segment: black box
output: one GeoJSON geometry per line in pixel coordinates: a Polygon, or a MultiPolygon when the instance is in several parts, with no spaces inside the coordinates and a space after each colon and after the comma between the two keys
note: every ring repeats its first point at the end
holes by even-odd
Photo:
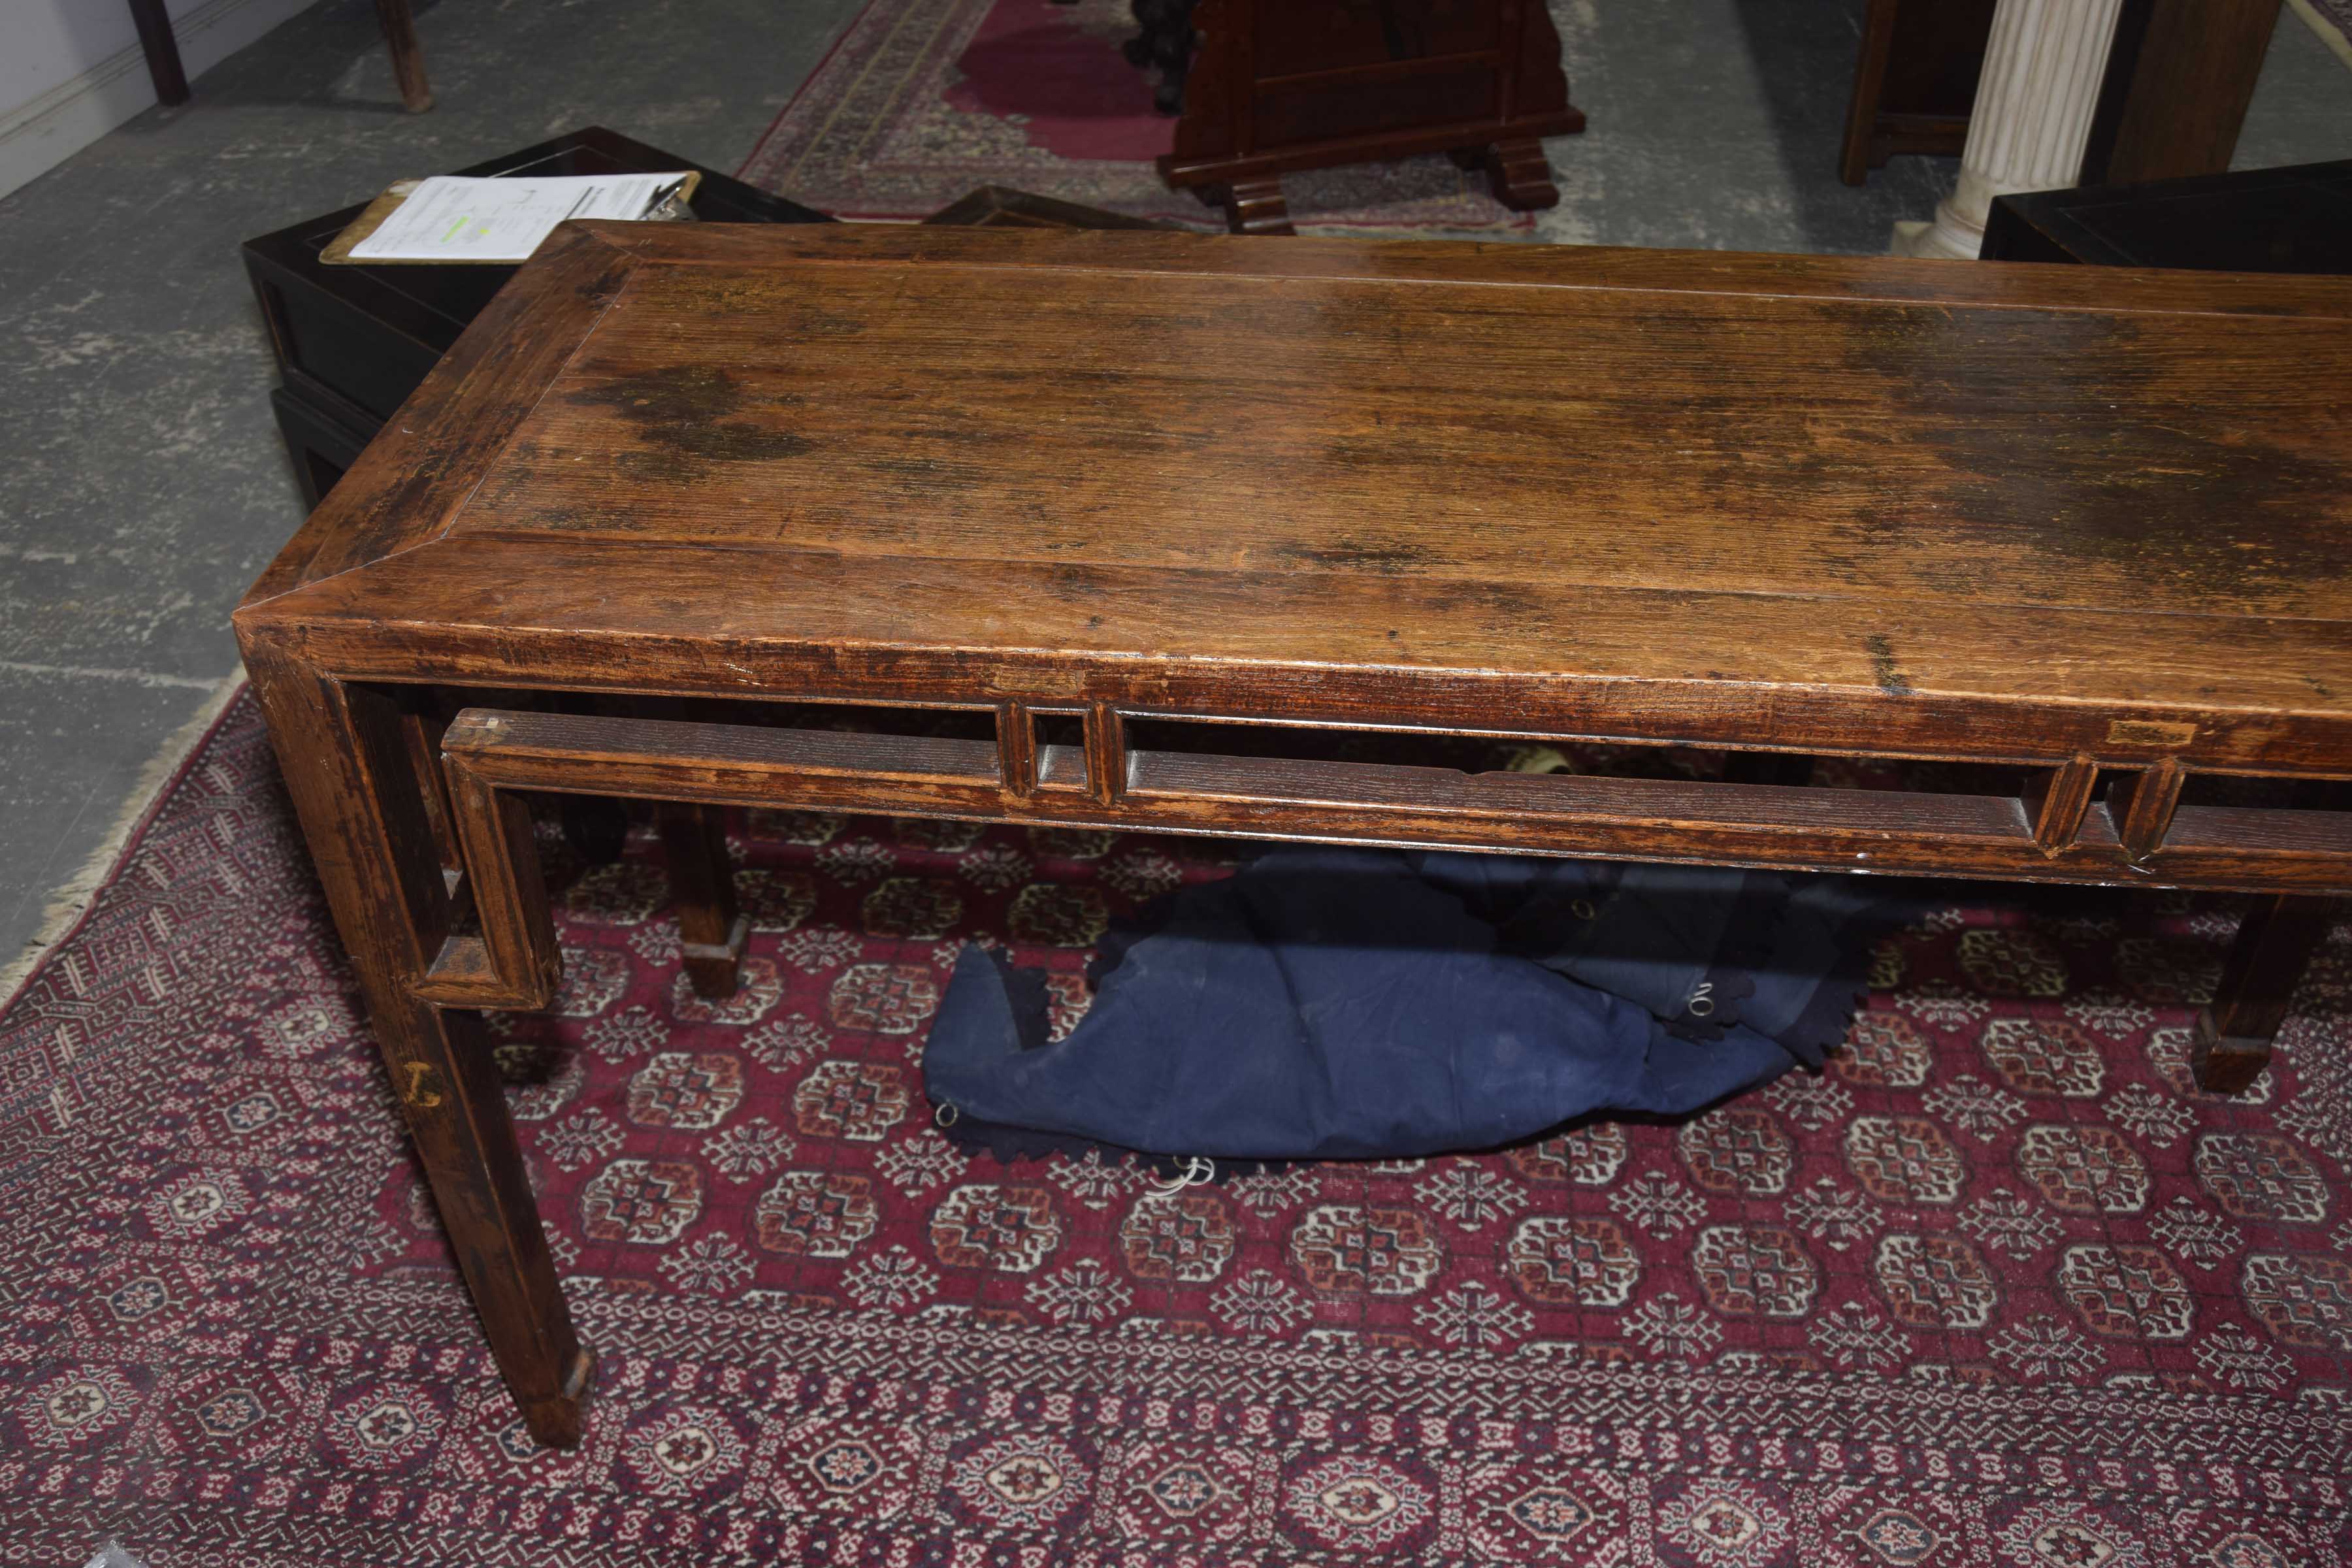
{"type": "MultiPolygon", "coordinates": [[[[273,407],[306,502],[313,507],[516,269],[513,266],[478,265],[326,266],[320,254],[366,207],[365,201],[248,241],[240,247],[278,361],[283,385],[272,393],[273,407]]],[[[825,223],[830,216],[600,127],[591,127],[455,172],[467,176],[559,176],[695,169],[703,176],[689,205],[703,222],[825,223]]]]}

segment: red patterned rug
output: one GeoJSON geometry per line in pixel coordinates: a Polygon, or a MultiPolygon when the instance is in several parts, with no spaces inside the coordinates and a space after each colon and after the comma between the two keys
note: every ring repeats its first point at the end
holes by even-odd
{"type": "MultiPolygon", "coordinates": [[[[873,0],[808,79],[739,173],[746,181],[845,218],[921,219],[980,185],[992,184],[1199,228],[1223,230],[1220,212],[1163,184],[1151,161],[1171,149],[1174,121],[1152,111],[1150,79],[1122,58],[1119,45],[1137,31],[1126,0],[873,0]]],[[[1477,232],[1491,237],[1533,233],[1533,218],[1508,211],[1487,194],[1485,179],[1436,156],[1285,177],[1293,218],[1304,232],[1477,232]]]]}
{"type": "Polygon", "coordinates": [[[1177,840],[773,814],[747,823],[741,879],[759,926],[741,997],[714,1010],[686,990],[647,846],[611,867],[561,871],[567,980],[557,1016],[511,1020],[499,1047],[571,1298],[604,1363],[586,1446],[570,1456],[532,1450],[511,1418],[404,1148],[249,703],[241,700],[167,793],[86,918],[0,1017],[0,1563],[75,1564],[111,1533],[151,1565],[1428,1563],[2246,1568],[2352,1563],[2352,1058],[2342,1021],[2352,948],[2330,946],[2273,1072],[2242,1102],[2194,1095],[2183,1064],[2189,1002],[2210,984],[2234,912],[2227,903],[2092,896],[2006,907],[1969,891],[1880,951],[1874,1000],[1835,1063],[1682,1126],[1599,1126],[1503,1155],[1312,1168],[1161,1195],[1129,1171],[1057,1159],[1005,1169],[957,1152],[926,1123],[917,1077],[926,1023],[962,938],[996,938],[1059,970],[1065,1018],[1083,1007],[1082,954],[1109,916],[1218,864],[1177,840]]]}

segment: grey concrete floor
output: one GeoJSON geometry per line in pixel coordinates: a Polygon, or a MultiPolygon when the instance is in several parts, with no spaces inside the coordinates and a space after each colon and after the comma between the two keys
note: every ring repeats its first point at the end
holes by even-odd
{"type": "MultiPolygon", "coordinates": [[[[34,936],[51,894],[100,844],[148,762],[236,665],[226,613],[299,521],[300,506],[266,404],[275,373],[236,254],[239,240],[366,196],[394,178],[464,164],[572,128],[600,122],[722,170],[739,163],[859,5],[859,0],[476,0],[425,7],[419,17],[438,107],[417,118],[398,110],[368,0],[326,0],[196,80],[193,104],[146,114],[0,203],[0,968],[34,936]]],[[[1858,192],[1835,182],[1835,147],[1858,32],[1859,0],[1553,0],[1591,132],[1553,147],[1564,202],[1539,226],[1543,237],[1570,242],[1865,252],[1883,249],[1894,219],[1927,216],[1953,174],[1950,161],[1900,159],[1858,192]]],[[[2291,16],[2283,19],[2240,149],[2241,167],[2352,156],[2352,76],[2291,16]]]]}
{"type": "Polygon", "coordinates": [[[325,0],[197,79],[189,106],[148,112],[0,203],[0,968],[36,934],[51,894],[100,845],[149,760],[237,662],[226,615],[303,514],[266,399],[277,375],[236,252],[241,240],[370,195],[394,178],[464,164],[583,125],[599,122],[722,170],[740,163],[858,6],[858,0],[477,0],[425,6],[418,16],[437,107],[420,117],[401,110],[369,0],[325,0]]]}

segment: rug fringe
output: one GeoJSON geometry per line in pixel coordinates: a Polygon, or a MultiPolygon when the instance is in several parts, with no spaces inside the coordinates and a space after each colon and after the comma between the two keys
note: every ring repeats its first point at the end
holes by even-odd
{"type": "Polygon", "coordinates": [[[16,956],[0,970],[0,1014],[12,1005],[45,955],[72,932],[88,911],[96,893],[110,880],[128,847],[197,749],[211,736],[231,702],[246,685],[242,669],[225,674],[211,689],[196,713],[176,729],[149,760],[103,837],[76,873],[51,892],[37,931],[16,956]]]}

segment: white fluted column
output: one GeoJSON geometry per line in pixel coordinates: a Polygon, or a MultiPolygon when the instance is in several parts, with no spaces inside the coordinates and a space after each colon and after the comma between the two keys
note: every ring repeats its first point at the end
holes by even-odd
{"type": "Polygon", "coordinates": [[[1976,97],[1957,188],[1940,203],[1932,223],[1898,222],[1892,248],[1896,255],[1973,260],[1979,255],[1991,200],[2001,194],[2068,187],[2077,182],[2122,0],[1999,0],[1976,97]]]}

